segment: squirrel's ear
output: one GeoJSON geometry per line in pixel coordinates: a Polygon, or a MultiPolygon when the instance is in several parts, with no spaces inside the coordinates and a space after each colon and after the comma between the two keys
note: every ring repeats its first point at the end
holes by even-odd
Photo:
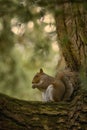
{"type": "Polygon", "coordinates": [[[43,73],[43,69],[41,67],[40,72],[41,73],[43,73]]]}

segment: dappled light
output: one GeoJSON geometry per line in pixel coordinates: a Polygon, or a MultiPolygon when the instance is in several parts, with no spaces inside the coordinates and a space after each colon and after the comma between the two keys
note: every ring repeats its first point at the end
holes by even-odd
{"type": "MultiPolygon", "coordinates": [[[[3,40],[0,39],[2,43],[0,46],[1,49],[0,54],[0,81],[0,92],[4,93],[11,96],[21,99],[30,100],[36,100],[41,101],[41,93],[37,90],[33,90],[31,86],[32,86],[31,82],[34,75],[41,67],[48,73],[52,75],[56,74],[55,73],[54,71],[58,62],[59,53],[59,49],[57,41],[56,43],[57,37],[55,33],[54,33],[50,35],[50,33],[54,32],[56,30],[54,17],[53,14],[48,12],[42,16],[37,15],[42,11],[41,7],[37,6],[32,6],[31,10],[32,14],[32,18],[34,14],[38,17],[31,19],[30,19],[26,21],[22,21],[22,17],[27,14],[25,14],[22,16],[19,13],[15,15],[16,14],[10,15],[12,16],[6,15],[5,18],[1,17],[0,26],[0,36],[3,40]],[[5,39],[7,35],[8,39],[5,39]],[[9,44],[9,39],[10,41],[11,44],[9,44]],[[2,47],[3,49],[5,51],[2,51],[2,47]],[[3,39],[2,36],[2,32],[3,34],[3,39]],[[7,51],[8,49],[9,47],[9,51],[7,51]],[[7,44],[8,41],[8,46],[7,44]]],[[[22,2],[24,3],[19,3],[21,4],[25,7],[26,6],[26,2],[22,2]]]]}

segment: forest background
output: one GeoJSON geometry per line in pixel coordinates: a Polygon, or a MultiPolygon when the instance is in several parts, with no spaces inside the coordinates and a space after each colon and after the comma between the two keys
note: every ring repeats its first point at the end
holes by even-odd
{"type": "Polygon", "coordinates": [[[54,12],[53,10],[49,11],[36,5],[38,1],[34,3],[32,2],[29,3],[28,1],[24,0],[19,1],[15,0],[11,1],[12,0],[0,0],[0,92],[20,99],[31,100],[41,100],[41,95],[39,91],[35,89],[34,91],[32,88],[32,84],[31,84],[34,74],[41,68],[43,68],[45,72],[51,75],[55,75],[56,73],[56,67],[60,58],[59,48],[58,46],[56,30],[55,22],[54,17],[54,12]]]}

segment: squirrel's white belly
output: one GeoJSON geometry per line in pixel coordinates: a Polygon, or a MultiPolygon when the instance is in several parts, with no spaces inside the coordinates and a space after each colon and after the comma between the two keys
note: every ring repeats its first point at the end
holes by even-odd
{"type": "Polygon", "coordinates": [[[53,98],[53,85],[49,85],[45,92],[42,92],[42,95],[43,101],[47,101],[45,102],[50,101],[54,101],[53,98]]]}

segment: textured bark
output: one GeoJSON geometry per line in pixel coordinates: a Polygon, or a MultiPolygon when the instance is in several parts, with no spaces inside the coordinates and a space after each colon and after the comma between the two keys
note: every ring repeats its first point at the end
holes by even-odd
{"type": "Polygon", "coordinates": [[[57,28],[57,32],[60,45],[60,47],[61,49],[66,62],[67,66],[68,67],[73,70],[75,71],[79,71],[81,69],[86,69],[87,71],[87,23],[87,8],[85,8],[85,4],[87,4],[83,2],[78,4],[76,3],[65,3],[61,5],[56,7],[56,14],[55,16],[57,28]]]}
{"type": "Polygon", "coordinates": [[[0,130],[54,130],[86,130],[87,128],[87,92],[80,92],[80,90],[78,94],[73,101],[69,102],[58,102],[60,103],[52,102],[46,103],[38,102],[26,101],[15,99],[5,95],[1,94],[0,95],[0,130]]]}

